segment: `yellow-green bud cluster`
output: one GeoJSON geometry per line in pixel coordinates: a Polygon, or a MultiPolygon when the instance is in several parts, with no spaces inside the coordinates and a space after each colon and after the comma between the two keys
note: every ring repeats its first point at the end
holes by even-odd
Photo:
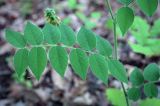
{"type": "Polygon", "coordinates": [[[59,17],[57,16],[55,11],[53,10],[55,9],[47,8],[44,13],[45,17],[47,22],[54,25],[59,25],[61,21],[59,17]]]}

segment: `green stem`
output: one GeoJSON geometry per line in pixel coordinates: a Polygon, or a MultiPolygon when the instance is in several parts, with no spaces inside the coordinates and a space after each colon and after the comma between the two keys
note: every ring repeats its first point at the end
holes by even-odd
{"type": "Polygon", "coordinates": [[[124,86],[123,82],[121,82],[122,87],[125,97],[127,105],[128,106],[129,106],[129,102],[127,93],[124,86]]]}
{"type": "MultiPolygon", "coordinates": [[[[118,60],[118,55],[117,48],[118,40],[117,42],[116,28],[116,20],[113,14],[111,6],[109,2],[109,0],[106,0],[107,8],[108,6],[109,10],[113,23],[113,27],[114,37],[114,59],[118,60]]],[[[127,105],[128,106],[129,106],[129,102],[127,94],[123,83],[122,81],[121,84],[125,97],[127,105]]]]}
{"type": "MultiPolygon", "coordinates": [[[[43,44],[45,45],[41,44],[43,45],[34,45],[30,46],[33,48],[34,47],[52,47],[59,46],[70,49],[77,49],[77,48],[70,46],[64,45],[50,44],[43,44]]],[[[96,54],[96,52],[89,51],[84,49],[82,49],[84,52],[92,54],[96,54]]],[[[27,46],[27,47],[24,48],[31,48],[27,46]]]]}
{"type": "MultiPolygon", "coordinates": [[[[37,45],[27,46],[23,48],[28,49],[35,47],[46,47],[44,48],[50,47],[54,47],[58,46],[68,49],[72,50],[73,49],[80,49],[84,51],[86,53],[90,55],[93,54],[97,54],[97,52],[96,51],[92,51],[86,50],[85,49],[72,46],[62,45],[64,44],[59,45],[55,44],[40,44],[42,45],[37,45]]],[[[107,60],[110,59],[114,59],[112,58],[101,55],[103,57],[107,60]]],[[[22,49],[22,48],[21,47],[21,49],[22,49]]]]}
{"type": "Polygon", "coordinates": [[[114,38],[114,59],[118,60],[118,56],[117,47],[117,41],[116,28],[116,22],[114,18],[113,22],[113,26],[114,38]]]}

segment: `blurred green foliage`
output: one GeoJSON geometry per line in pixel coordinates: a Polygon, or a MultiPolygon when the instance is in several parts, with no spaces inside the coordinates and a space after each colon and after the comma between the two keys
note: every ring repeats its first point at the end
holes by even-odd
{"type": "Polygon", "coordinates": [[[28,88],[32,88],[33,85],[32,84],[31,80],[26,80],[24,77],[24,75],[20,77],[17,77],[19,76],[15,73],[14,72],[13,76],[16,82],[24,85],[28,88]]]}
{"type": "Polygon", "coordinates": [[[77,5],[77,0],[68,0],[68,4],[69,8],[74,9],[76,8],[78,4],[77,5]]]}
{"type": "Polygon", "coordinates": [[[87,17],[84,13],[78,11],[77,13],[76,11],[76,16],[84,23],[85,27],[89,28],[90,29],[96,28],[97,26],[97,20],[99,20],[102,15],[101,13],[97,11],[98,12],[93,12],[90,14],[91,15],[87,17]]]}
{"type": "Polygon", "coordinates": [[[120,89],[111,88],[106,90],[106,94],[108,101],[109,101],[115,106],[127,106],[126,102],[125,101],[125,96],[123,92],[124,91],[118,90],[120,89]]]}
{"type": "Polygon", "coordinates": [[[153,98],[151,99],[142,100],[140,103],[140,106],[160,106],[160,100],[156,98],[153,98]]]}
{"type": "MultiPolygon", "coordinates": [[[[113,88],[109,88],[111,89],[107,89],[106,92],[106,97],[107,99],[112,105],[117,106],[126,106],[125,98],[124,94],[121,90],[113,88]]],[[[149,98],[142,100],[138,101],[138,106],[160,106],[160,99],[156,98],[149,98]]],[[[130,101],[131,106],[132,106],[134,102],[132,101],[130,101]]]]}
{"type": "MultiPolygon", "coordinates": [[[[97,23],[97,21],[101,18],[102,15],[101,12],[97,11],[95,11],[90,14],[86,16],[82,10],[83,7],[84,9],[84,5],[80,3],[79,4],[77,0],[69,0],[67,1],[68,7],[72,10],[76,10],[75,13],[75,14],[78,18],[84,25],[86,28],[91,29],[98,27],[97,26],[98,21],[97,23]]],[[[62,21],[67,24],[71,23],[71,19],[70,18],[66,18],[62,21]]]]}
{"type": "Polygon", "coordinates": [[[160,19],[156,20],[153,25],[154,26],[149,25],[146,20],[143,19],[139,17],[136,17],[134,22],[130,30],[130,32],[134,37],[136,41],[135,43],[131,42],[129,42],[130,47],[131,47],[134,52],[143,54],[147,56],[156,56],[160,55],[160,48],[159,50],[160,44],[160,39],[158,37],[160,33],[159,26],[160,28],[160,19]]]}
{"type": "Polygon", "coordinates": [[[64,24],[69,25],[71,22],[72,21],[70,17],[68,17],[62,20],[63,25],[64,24]]]}
{"type": "MultiPolygon", "coordinates": [[[[133,24],[129,31],[134,38],[136,42],[132,43],[134,42],[128,41],[128,42],[132,50],[137,53],[144,54],[146,56],[156,56],[160,55],[160,48],[159,50],[160,44],[160,38],[159,40],[160,33],[160,29],[159,31],[160,25],[160,19],[159,19],[155,21],[154,20],[153,26],[149,24],[148,24],[146,20],[141,18],[141,17],[136,16],[133,24]]],[[[113,26],[112,21],[112,19],[108,19],[106,22],[105,27],[110,30],[112,30],[113,26]]],[[[122,35],[120,29],[117,24],[117,28],[116,31],[117,35],[122,35]]]]}
{"type": "Polygon", "coordinates": [[[25,16],[32,13],[33,9],[33,1],[31,0],[20,0],[19,4],[20,6],[20,13],[23,15],[21,16],[25,16]]]}

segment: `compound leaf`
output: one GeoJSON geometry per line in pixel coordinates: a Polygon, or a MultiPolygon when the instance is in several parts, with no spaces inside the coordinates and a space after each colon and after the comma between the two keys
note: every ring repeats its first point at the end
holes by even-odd
{"type": "Polygon", "coordinates": [[[159,74],[160,70],[158,66],[156,65],[158,64],[153,63],[149,64],[146,68],[145,66],[144,72],[143,75],[144,73],[144,78],[149,81],[157,81],[158,80],[160,75],[159,74]]]}
{"type": "Polygon", "coordinates": [[[89,61],[91,69],[95,76],[102,80],[104,83],[107,83],[108,79],[108,69],[107,62],[103,56],[98,54],[94,54],[90,56],[89,61]]]}
{"type": "Polygon", "coordinates": [[[140,70],[141,69],[135,68],[132,72],[130,76],[130,80],[132,84],[132,85],[136,86],[140,86],[142,83],[143,85],[144,79],[143,75],[140,70]]]}
{"type": "Polygon", "coordinates": [[[134,13],[132,9],[128,7],[123,7],[121,8],[117,11],[116,18],[118,24],[123,35],[126,33],[133,23],[134,19],[134,13]]]}
{"type": "Polygon", "coordinates": [[[83,51],[80,49],[73,49],[70,54],[70,61],[71,65],[73,68],[76,74],[77,73],[82,79],[86,79],[87,71],[89,64],[89,60],[87,56],[84,51],[83,51]]]}
{"type": "Polygon", "coordinates": [[[47,43],[51,44],[55,44],[59,42],[60,41],[61,33],[58,27],[48,23],[46,24],[45,25],[43,29],[44,37],[44,38],[47,43]]]}
{"type": "Polygon", "coordinates": [[[137,0],[137,4],[138,4],[140,8],[146,15],[151,16],[154,14],[158,6],[158,0],[137,0]]]}
{"type": "Polygon", "coordinates": [[[17,74],[19,78],[21,77],[27,68],[28,64],[28,60],[27,62],[28,58],[28,50],[26,49],[20,49],[15,53],[14,58],[14,67],[17,74]]]}
{"type": "Polygon", "coordinates": [[[100,54],[104,55],[105,56],[111,56],[112,54],[112,47],[110,43],[106,40],[99,36],[96,37],[97,45],[96,43],[96,48],[100,54]]]}
{"type": "Polygon", "coordinates": [[[126,71],[122,63],[117,60],[108,60],[108,64],[109,70],[114,77],[119,80],[123,82],[128,83],[127,74],[126,76],[126,71]]]}
{"type": "Polygon", "coordinates": [[[40,28],[29,21],[29,23],[28,21],[25,27],[24,34],[24,36],[25,38],[29,44],[34,45],[39,45],[43,42],[44,38],[43,32],[42,32],[40,28]]]}
{"type": "Polygon", "coordinates": [[[151,97],[157,97],[158,95],[158,89],[154,83],[148,83],[144,85],[144,92],[146,96],[151,97]]]}
{"type": "Polygon", "coordinates": [[[35,47],[31,49],[29,53],[29,56],[28,60],[29,66],[36,78],[37,79],[39,80],[44,70],[47,63],[47,57],[45,49],[41,47],[35,47]]]}
{"type": "Polygon", "coordinates": [[[49,52],[49,58],[52,66],[63,78],[66,69],[67,67],[68,62],[68,58],[67,51],[66,52],[65,48],[58,46],[54,47],[52,47],[49,52]]]}
{"type": "Polygon", "coordinates": [[[95,35],[92,31],[85,28],[86,27],[81,27],[81,28],[78,33],[77,38],[78,44],[79,42],[80,47],[84,48],[86,50],[93,50],[96,46],[96,39],[95,35]]]}
{"type": "Polygon", "coordinates": [[[71,30],[73,29],[68,26],[64,24],[60,24],[59,27],[61,34],[61,42],[66,45],[70,46],[74,45],[74,44],[76,40],[75,34],[73,30],[71,30]]]}
{"type": "Polygon", "coordinates": [[[24,48],[26,45],[26,43],[22,34],[18,32],[12,30],[8,28],[8,29],[5,30],[6,34],[6,38],[7,42],[8,42],[14,46],[18,48],[24,48]]]}
{"type": "Polygon", "coordinates": [[[134,100],[132,101],[137,101],[140,97],[140,95],[141,93],[139,88],[132,88],[128,89],[128,92],[127,92],[129,99],[134,100]]]}

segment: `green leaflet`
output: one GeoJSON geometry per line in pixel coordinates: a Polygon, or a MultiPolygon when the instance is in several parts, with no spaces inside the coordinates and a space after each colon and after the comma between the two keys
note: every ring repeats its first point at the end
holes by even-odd
{"type": "Polygon", "coordinates": [[[68,64],[68,55],[66,50],[65,49],[65,48],[58,46],[54,47],[52,47],[49,52],[49,56],[50,62],[53,68],[63,77],[68,64]]]}
{"type": "Polygon", "coordinates": [[[123,36],[128,30],[130,28],[134,21],[134,13],[132,9],[128,7],[123,7],[121,8],[117,11],[116,18],[118,24],[122,33],[123,36]]]}
{"type": "Polygon", "coordinates": [[[158,89],[154,83],[148,83],[144,85],[144,92],[146,96],[151,97],[157,97],[158,95],[158,89]]]}
{"type": "Polygon", "coordinates": [[[132,43],[134,42],[129,42],[130,47],[131,47],[134,52],[146,55],[148,57],[154,56],[158,56],[160,53],[159,44],[160,46],[160,40],[156,38],[159,34],[160,30],[159,31],[160,24],[160,20],[156,20],[154,23],[154,25],[149,25],[146,20],[143,19],[139,17],[136,17],[134,22],[130,30],[131,34],[133,35],[136,40],[136,42],[132,43]]]}
{"type": "Polygon", "coordinates": [[[58,27],[48,23],[46,24],[45,25],[43,29],[44,37],[44,38],[47,43],[51,44],[55,44],[59,42],[61,37],[61,33],[58,27]]]}
{"type": "Polygon", "coordinates": [[[96,48],[100,54],[104,55],[105,56],[111,56],[112,54],[112,47],[110,43],[106,40],[99,36],[96,36],[96,42],[97,40],[96,48]]]}
{"type": "Polygon", "coordinates": [[[96,40],[95,33],[94,33],[90,30],[86,29],[85,27],[81,27],[81,28],[78,33],[77,38],[78,44],[79,42],[80,47],[84,48],[86,50],[93,50],[96,46],[96,40]]]}
{"type": "Polygon", "coordinates": [[[47,65],[47,57],[45,49],[41,47],[34,47],[30,50],[29,54],[28,63],[29,61],[29,66],[36,78],[37,79],[39,80],[44,70],[46,65],[47,65]]]}
{"type": "MultiPolygon", "coordinates": [[[[132,48],[134,52],[146,55],[148,57],[154,56],[158,56],[160,53],[159,46],[160,44],[159,44],[155,42],[153,43],[155,44],[145,44],[145,46],[144,46],[140,44],[129,43],[130,47],[132,48]]],[[[147,41],[146,39],[145,41],[147,41]]]]}
{"type": "Polygon", "coordinates": [[[32,45],[39,45],[43,42],[44,38],[44,36],[40,28],[29,21],[28,21],[25,27],[24,34],[24,36],[28,43],[32,45]]]}
{"type": "Polygon", "coordinates": [[[117,0],[121,3],[127,5],[128,5],[134,0],[117,0]]]}
{"type": "Polygon", "coordinates": [[[160,28],[160,19],[159,19],[155,21],[154,24],[150,30],[151,35],[154,36],[158,36],[160,33],[159,26],[160,28]]]}
{"type": "Polygon", "coordinates": [[[141,93],[139,88],[133,88],[135,87],[128,89],[128,92],[127,92],[129,99],[134,100],[132,101],[136,101],[140,98],[141,94],[140,96],[141,93]]]}
{"type": "Polygon", "coordinates": [[[140,101],[140,105],[138,106],[160,106],[160,99],[156,98],[147,98],[147,99],[140,101]]]}
{"type": "Polygon", "coordinates": [[[28,60],[27,62],[28,58],[28,50],[26,49],[19,49],[14,56],[14,64],[15,70],[19,78],[21,77],[27,68],[28,64],[28,60]]]}
{"type": "Polygon", "coordinates": [[[155,12],[158,6],[158,0],[136,0],[138,5],[143,12],[148,16],[152,16],[155,12]]]}
{"type": "Polygon", "coordinates": [[[138,16],[136,16],[132,25],[130,29],[131,34],[136,38],[137,42],[143,45],[145,41],[143,40],[147,37],[150,36],[149,31],[150,27],[146,20],[145,20],[138,16]]]}
{"type": "Polygon", "coordinates": [[[103,56],[98,54],[94,54],[90,56],[89,61],[91,69],[95,76],[102,80],[104,83],[107,83],[108,79],[108,69],[107,62],[103,56]]]}
{"type": "Polygon", "coordinates": [[[16,32],[8,28],[8,29],[5,30],[6,36],[5,35],[7,42],[8,42],[14,46],[18,48],[24,48],[26,45],[26,43],[24,39],[23,35],[18,32],[16,32]]]}
{"type": "Polygon", "coordinates": [[[159,79],[160,75],[159,76],[160,71],[159,67],[156,65],[158,64],[152,63],[150,64],[146,67],[145,67],[144,71],[143,75],[144,73],[144,78],[149,81],[157,81],[159,79]]]}
{"type": "Polygon", "coordinates": [[[128,83],[127,74],[126,76],[126,71],[122,63],[117,60],[108,60],[108,64],[109,70],[114,77],[119,80],[125,83],[128,83]]]}
{"type": "Polygon", "coordinates": [[[132,71],[132,72],[130,76],[130,80],[133,86],[141,86],[139,85],[143,84],[144,80],[143,74],[142,74],[140,69],[136,68],[132,71]]]}
{"type": "Polygon", "coordinates": [[[69,46],[71,46],[75,44],[76,38],[74,31],[72,30],[73,29],[68,26],[64,24],[60,24],[59,27],[59,28],[61,32],[61,42],[66,45],[69,46]]]}
{"type": "Polygon", "coordinates": [[[86,79],[87,71],[89,64],[89,60],[85,52],[80,49],[73,49],[70,54],[70,61],[71,65],[73,68],[76,74],[77,73],[82,79],[86,79]]]}
{"type": "Polygon", "coordinates": [[[126,101],[125,103],[126,99],[125,101],[125,96],[123,92],[124,91],[122,91],[118,89],[112,88],[110,88],[106,90],[106,94],[108,101],[112,103],[113,106],[127,106],[126,101]]]}

